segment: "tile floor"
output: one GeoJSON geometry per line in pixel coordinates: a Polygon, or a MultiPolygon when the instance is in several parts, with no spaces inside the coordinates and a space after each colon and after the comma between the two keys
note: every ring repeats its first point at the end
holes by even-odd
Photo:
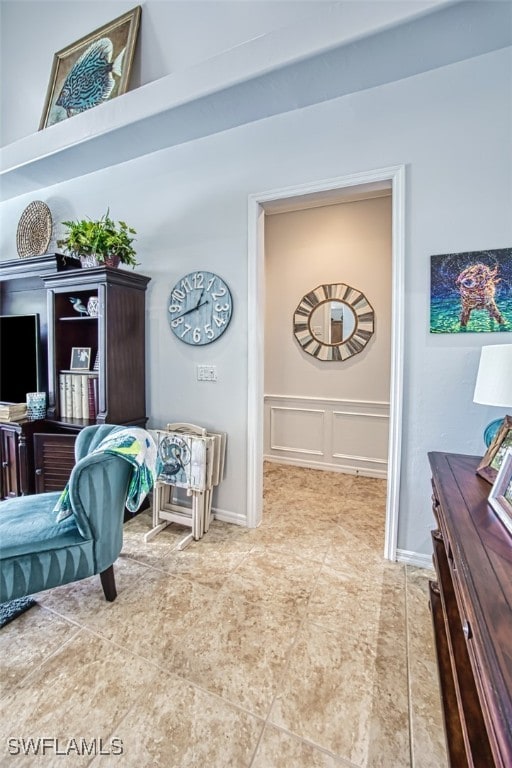
{"type": "Polygon", "coordinates": [[[0,764],[161,767],[166,768],[407,768],[444,768],[446,761],[427,593],[429,571],[383,561],[385,486],[384,481],[269,464],[265,469],[264,522],[256,531],[215,521],[207,535],[182,552],[172,549],[185,530],[173,525],[147,545],[142,536],[150,527],[150,515],[143,512],[125,525],[125,546],[116,566],[118,598],[112,605],[104,600],[98,577],[38,594],[36,606],[0,631],[1,679],[0,764]],[[22,755],[28,739],[47,738],[45,754],[33,755],[22,755]]]}

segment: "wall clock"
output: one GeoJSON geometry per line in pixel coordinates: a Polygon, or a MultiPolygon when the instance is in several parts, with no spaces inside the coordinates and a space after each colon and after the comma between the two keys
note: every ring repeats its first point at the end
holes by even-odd
{"type": "Polygon", "coordinates": [[[302,298],[294,313],[293,324],[294,335],[304,351],[320,360],[327,361],[343,361],[362,351],[374,332],[374,310],[362,292],[343,283],[320,285],[302,298]]]}
{"type": "Polygon", "coordinates": [[[198,346],[209,344],[219,338],[227,328],[231,319],[233,305],[230,291],[224,280],[214,273],[205,271],[194,271],[181,278],[172,289],[169,301],[168,314],[171,330],[177,338],[188,344],[198,346]]]}

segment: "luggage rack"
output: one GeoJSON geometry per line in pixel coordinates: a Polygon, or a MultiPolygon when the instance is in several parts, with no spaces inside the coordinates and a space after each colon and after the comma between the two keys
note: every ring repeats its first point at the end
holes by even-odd
{"type": "Polygon", "coordinates": [[[213,490],[223,478],[226,446],[226,433],[209,432],[204,428],[190,423],[168,423],[164,429],[156,430],[159,462],[160,468],[153,490],[152,529],[145,534],[145,541],[149,542],[160,532],[174,522],[192,529],[179,541],[176,548],[181,551],[194,540],[199,540],[208,531],[213,516],[211,511],[213,490]],[[183,503],[176,497],[180,489],[190,500],[190,504],[183,503]]]}

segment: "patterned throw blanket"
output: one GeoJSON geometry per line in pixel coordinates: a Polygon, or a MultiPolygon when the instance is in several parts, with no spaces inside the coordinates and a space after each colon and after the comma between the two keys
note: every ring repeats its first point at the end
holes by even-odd
{"type": "MultiPolygon", "coordinates": [[[[151,435],[145,429],[134,427],[127,427],[112,433],[99,443],[96,449],[87,455],[104,453],[117,455],[130,463],[133,467],[126,502],[127,509],[133,513],[137,511],[145,497],[152,488],[156,478],[156,465],[157,451],[155,443],[151,435]]],[[[60,522],[72,514],[68,483],[60,496],[54,509],[57,514],[56,522],[60,522]]]]}

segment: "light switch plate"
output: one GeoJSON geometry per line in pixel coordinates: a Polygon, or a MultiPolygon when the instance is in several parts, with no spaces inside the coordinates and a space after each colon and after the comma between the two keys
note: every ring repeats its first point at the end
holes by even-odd
{"type": "Polygon", "coordinates": [[[217,381],[217,369],[215,365],[209,365],[199,364],[196,366],[197,372],[197,381],[217,381]]]}

